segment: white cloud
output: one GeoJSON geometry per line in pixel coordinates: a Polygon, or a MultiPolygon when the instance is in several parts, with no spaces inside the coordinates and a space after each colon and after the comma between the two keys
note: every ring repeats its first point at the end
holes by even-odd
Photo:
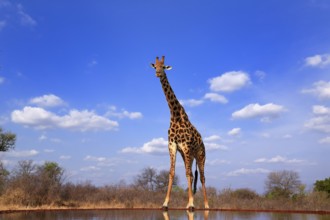
{"type": "Polygon", "coordinates": [[[217,135],[212,135],[203,139],[205,140],[203,141],[216,141],[221,139],[221,137],[217,135]]]}
{"type": "Polygon", "coordinates": [[[320,105],[316,105],[314,106],[313,107],[313,113],[319,115],[330,114],[330,108],[320,105]]]}
{"type": "Polygon", "coordinates": [[[179,101],[181,104],[182,105],[193,107],[199,106],[199,105],[203,104],[204,101],[202,99],[196,100],[198,99],[189,99],[187,100],[181,100],[179,101]]]}
{"type": "Polygon", "coordinates": [[[284,140],[285,139],[289,139],[292,138],[292,135],[290,134],[287,134],[283,135],[284,140]]]}
{"type": "Polygon", "coordinates": [[[272,158],[266,159],[268,158],[260,158],[255,160],[254,162],[259,163],[300,163],[304,162],[303,160],[293,159],[289,159],[285,157],[279,156],[279,155],[272,158]]]}
{"type": "Polygon", "coordinates": [[[9,24],[12,25],[18,21],[20,25],[28,27],[33,27],[37,25],[37,21],[30,15],[27,13],[22,4],[15,4],[5,0],[0,0],[0,8],[5,8],[3,9],[7,11],[7,16],[5,16],[6,20],[4,20],[0,21],[0,31],[6,26],[9,24]]]}
{"type": "Polygon", "coordinates": [[[317,67],[324,67],[330,64],[330,54],[319,54],[305,58],[305,64],[306,66],[317,67]]]}
{"type": "Polygon", "coordinates": [[[87,156],[83,159],[86,161],[91,161],[102,162],[106,161],[106,158],[104,157],[98,157],[87,155],[89,156],[87,156]]]}
{"type": "Polygon", "coordinates": [[[228,147],[222,144],[217,143],[217,141],[221,140],[221,137],[217,135],[212,135],[203,139],[204,140],[204,144],[206,149],[206,151],[219,150],[226,150],[224,151],[228,150],[228,147]]]}
{"type": "Polygon", "coordinates": [[[216,102],[224,104],[228,103],[228,100],[223,96],[219,94],[215,93],[207,93],[204,95],[204,99],[208,99],[213,102],[216,102]]]}
{"type": "Polygon", "coordinates": [[[208,165],[214,166],[217,165],[226,164],[230,164],[230,162],[226,160],[215,159],[213,160],[206,160],[205,164],[206,163],[208,165]]]}
{"type": "Polygon", "coordinates": [[[110,106],[109,109],[110,109],[105,115],[105,116],[110,117],[116,117],[120,119],[124,118],[135,119],[139,119],[143,117],[142,113],[138,112],[129,112],[123,109],[122,110],[118,112],[116,107],[114,106],[110,106]]]}
{"type": "Polygon", "coordinates": [[[71,159],[71,156],[67,155],[61,155],[60,158],[62,160],[67,160],[71,159]]]}
{"type": "Polygon", "coordinates": [[[30,157],[35,156],[39,154],[39,152],[33,149],[32,150],[20,151],[13,150],[13,151],[4,152],[0,152],[0,155],[6,155],[8,157],[20,158],[23,157],[30,157]]]}
{"type": "Polygon", "coordinates": [[[228,147],[227,146],[216,143],[205,142],[204,144],[205,144],[206,151],[219,150],[228,150],[228,147]]]}
{"type": "Polygon", "coordinates": [[[28,126],[34,127],[38,129],[60,128],[76,130],[84,131],[91,130],[113,130],[118,127],[118,123],[107,118],[96,114],[92,111],[84,110],[80,111],[76,110],[72,110],[66,115],[61,116],[46,110],[42,108],[26,106],[21,110],[14,110],[11,114],[11,118],[14,123],[22,124],[28,126]]]}
{"type": "Polygon", "coordinates": [[[43,134],[37,139],[40,141],[44,141],[48,140],[54,143],[61,143],[62,142],[61,139],[55,138],[49,138],[44,134],[43,134]]]}
{"type": "Polygon", "coordinates": [[[11,5],[12,4],[8,1],[6,0],[0,0],[0,8],[3,7],[7,7],[11,5]]]}
{"type": "Polygon", "coordinates": [[[84,171],[89,171],[87,172],[92,171],[97,171],[101,169],[101,168],[94,166],[87,166],[89,167],[84,167],[79,170],[84,171]]]}
{"type": "Polygon", "coordinates": [[[123,118],[136,119],[142,118],[142,113],[138,112],[129,112],[125,110],[121,112],[119,116],[119,118],[123,118]]]}
{"type": "Polygon", "coordinates": [[[59,97],[55,95],[51,94],[47,94],[49,95],[45,95],[33,98],[28,101],[32,104],[34,104],[40,107],[53,107],[60,106],[65,104],[63,100],[59,97]]]}
{"type": "Polygon", "coordinates": [[[328,115],[324,115],[326,116],[322,116],[314,117],[308,120],[304,125],[306,128],[310,129],[327,133],[330,133],[330,116],[328,115]]]}
{"type": "Polygon", "coordinates": [[[270,171],[266,169],[261,168],[251,169],[242,168],[234,171],[232,171],[227,173],[227,176],[237,176],[241,175],[256,174],[262,174],[269,173],[270,171]]]}
{"type": "Polygon", "coordinates": [[[85,161],[94,162],[96,162],[96,166],[101,167],[107,167],[116,166],[120,164],[127,164],[125,165],[132,163],[136,163],[135,161],[119,158],[118,157],[114,158],[98,157],[93,156],[89,155],[84,158],[85,161]]]}
{"type": "Polygon", "coordinates": [[[232,72],[227,72],[223,74],[220,76],[213,78],[207,81],[210,83],[210,87],[211,91],[216,91],[216,92],[220,91],[225,92],[230,92],[241,89],[242,88],[250,84],[251,84],[250,78],[248,74],[246,72],[240,71],[230,71],[232,72]]]}
{"type": "Polygon", "coordinates": [[[163,138],[155,138],[150,141],[142,145],[144,146],[140,147],[127,147],[121,150],[122,153],[137,153],[141,154],[145,153],[150,154],[168,154],[168,141],[167,141],[163,138]]]}
{"type": "Polygon", "coordinates": [[[20,18],[21,24],[25,26],[36,26],[37,24],[37,23],[30,15],[26,13],[22,5],[23,4],[18,4],[17,7],[17,12],[20,18]]]}
{"type": "Polygon", "coordinates": [[[257,103],[253,104],[250,104],[239,110],[232,113],[232,118],[235,119],[240,119],[251,118],[260,117],[262,122],[267,122],[274,118],[278,117],[282,112],[286,111],[284,107],[283,106],[270,103],[263,105],[261,105],[257,103]]]}
{"type": "MultiPolygon", "coordinates": [[[[0,84],[3,84],[5,82],[5,78],[0,76],[0,84]]],[[[1,23],[0,25],[0,31],[1,29],[1,23]]]]}
{"type": "Polygon", "coordinates": [[[313,84],[313,88],[312,89],[308,89],[302,90],[302,93],[310,94],[314,95],[319,98],[322,99],[329,99],[330,97],[330,80],[329,82],[323,81],[318,81],[313,84]]]}
{"type": "Polygon", "coordinates": [[[328,137],[323,138],[318,141],[320,144],[330,144],[330,136],[326,136],[328,137]]]}
{"type": "Polygon", "coordinates": [[[263,71],[258,70],[253,74],[258,78],[259,78],[260,81],[264,80],[265,76],[266,78],[266,73],[263,71]]]}
{"type": "MultiPolygon", "coordinates": [[[[150,141],[146,143],[141,147],[127,147],[122,149],[121,152],[124,153],[135,153],[142,154],[144,153],[149,154],[168,154],[168,141],[167,141],[163,138],[155,138],[150,141]]],[[[205,147],[207,151],[218,150],[228,150],[228,147],[217,143],[205,142],[205,147]]],[[[208,138],[205,138],[210,141],[213,140],[213,141],[218,140],[218,136],[212,136],[208,138]]]]}
{"type": "Polygon", "coordinates": [[[63,141],[61,139],[57,138],[51,138],[50,141],[54,143],[60,143],[63,141]]]}
{"type": "Polygon", "coordinates": [[[45,135],[43,133],[38,139],[39,141],[43,141],[49,138],[45,135]]]}
{"type": "Polygon", "coordinates": [[[204,100],[210,100],[211,102],[215,102],[224,104],[228,102],[228,100],[223,96],[219,94],[215,93],[206,93],[203,98],[199,99],[195,99],[179,100],[180,103],[185,106],[194,107],[201,105],[204,103],[204,100]]]}
{"type": "Polygon", "coordinates": [[[98,61],[95,59],[94,59],[88,63],[88,66],[91,67],[98,65],[98,61]]]}
{"type": "Polygon", "coordinates": [[[270,134],[266,132],[263,132],[259,135],[261,135],[261,137],[265,138],[269,138],[272,136],[270,134]]]}
{"type": "Polygon", "coordinates": [[[241,128],[234,128],[227,133],[227,134],[231,136],[236,136],[240,135],[241,131],[241,128]]]}
{"type": "Polygon", "coordinates": [[[304,125],[306,128],[322,132],[329,133],[330,133],[330,108],[324,106],[318,105],[314,106],[313,107],[313,111],[314,117],[313,117],[306,122],[305,123],[304,125]]]}

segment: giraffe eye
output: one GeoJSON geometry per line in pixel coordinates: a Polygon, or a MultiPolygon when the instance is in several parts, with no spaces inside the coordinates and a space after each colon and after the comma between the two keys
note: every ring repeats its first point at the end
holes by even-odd
{"type": "Polygon", "coordinates": [[[166,66],[163,66],[163,69],[166,69],[166,66]]]}

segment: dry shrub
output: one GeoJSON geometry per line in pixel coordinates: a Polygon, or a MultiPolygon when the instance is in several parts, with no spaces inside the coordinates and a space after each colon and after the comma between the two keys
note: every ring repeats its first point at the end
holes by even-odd
{"type": "MultiPolygon", "coordinates": [[[[123,182],[116,184],[98,187],[88,182],[76,183],[76,184],[68,182],[64,184],[62,182],[62,169],[55,163],[48,162],[41,166],[34,166],[32,161],[24,161],[20,163],[18,168],[9,179],[5,179],[4,186],[0,199],[0,203],[4,206],[11,207],[57,207],[106,208],[160,208],[166,195],[166,189],[158,186],[164,186],[166,171],[156,175],[163,176],[153,183],[157,185],[150,185],[149,189],[137,184],[127,185],[123,182]]],[[[326,192],[315,192],[305,193],[304,187],[299,192],[289,197],[263,196],[259,195],[251,189],[245,188],[233,190],[229,188],[219,191],[213,187],[207,187],[207,194],[210,208],[234,209],[275,210],[325,210],[330,211],[330,198],[326,192]]],[[[172,190],[169,208],[185,208],[188,201],[188,194],[186,190],[176,184],[172,190]]],[[[194,196],[194,203],[196,208],[204,208],[204,199],[201,187],[194,196]]]]}
{"type": "Polygon", "coordinates": [[[2,196],[2,201],[6,204],[14,205],[18,205],[27,206],[28,204],[29,199],[26,194],[23,190],[18,188],[19,189],[8,189],[2,196]]]}
{"type": "Polygon", "coordinates": [[[304,198],[303,207],[305,210],[311,209],[312,210],[330,210],[330,199],[327,192],[312,192],[309,194],[304,198]]]}

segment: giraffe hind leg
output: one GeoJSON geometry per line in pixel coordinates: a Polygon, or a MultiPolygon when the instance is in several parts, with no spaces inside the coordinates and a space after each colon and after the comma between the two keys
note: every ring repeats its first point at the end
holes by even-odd
{"type": "Polygon", "coordinates": [[[200,172],[200,180],[202,185],[202,189],[204,197],[204,206],[207,210],[209,207],[207,197],[205,182],[204,168],[205,166],[205,156],[202,160],[198,161],[197,160],[199,170],[200,172]]]}

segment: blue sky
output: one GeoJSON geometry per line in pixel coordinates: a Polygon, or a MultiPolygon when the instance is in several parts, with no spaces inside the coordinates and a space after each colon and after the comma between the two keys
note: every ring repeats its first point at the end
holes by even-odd
{"type": "MultiPolygon", "coordinates": [[[[169,124],[169,110],[159,81],[150,65],[157,56],[166,55],[165,63],[174,67],[167,74],[173,89],[188,113],[190,120],[202,134],[207,149],[206,176],[207,185],[220,189],[249,187],[259,192],[264,192],[264,182],[269,172],[287,169],[298,172],[302,181],[310,189],[316,180],[329,177],[330,125],[330,2],[323,0],[284,1],[210,1],[148,1],[46,1],[16,1],[0,0],[0,126],[9,131],[16,133],[18,138],[15,150],[0,155],[1,159],[9,170],[20,160],[32,160],[38,164],[48,161],[58,162],[66,170],[67,180],[77,182],[88,180],[97,185],[117,183],[121,180],[131,183],[136,175],[145,167],[152,167],[160,170],[169,168],[169,159],[167,147],[167,131],[169,124]]],[[[178,156],[176,165],[181,184],[185,187],[186,181],[182,158],[178,156]]]]}

